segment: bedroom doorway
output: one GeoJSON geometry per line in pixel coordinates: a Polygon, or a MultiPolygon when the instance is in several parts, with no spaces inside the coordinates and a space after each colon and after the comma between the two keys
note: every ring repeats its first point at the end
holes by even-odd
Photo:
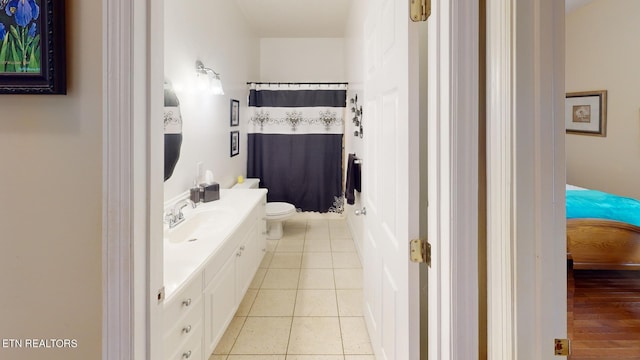
{"type": "Polygon", "coordinates": [[[572,110],[584,104],[592,112],[584,119],[567,117],[566,151],[567,185],[567,250],[570,255],[567,283],[568,291],[567,319],[569,336],[572,340],[573,359],[578,360],[596,357],[600,359],[625,359],[637,357],[640,352],[640,313],[640,271],[634,270],[640,263],[640,223],[634,219],[635,211],[624,207],[622,201],[631,205],[640,197],[637,179],[640,174],[640,165],[627,154],[640,151],[637,134],[640,130],[637,103],[628,96],[640,92],[640,88],[627,80],[638,77],[637,60],[640,50],[634,39],[640,36],[640,28],[631,14],[640,12],[640,4],[632,1],[615,2],[596,0],[586,1],[566,0],[565,27],[565,47],[566,59],[565,78],[568,108],[572,110]],[[596,204],[605,204],[609,201],[618,202],[602,213],[596,204]],[[583,103],[590,98],[598,100],[590,104],[583,103]],[[599,49],[584,57],[589,49],[599,49]],[[625,56],[610,56],[619,53],[625,56]]]}

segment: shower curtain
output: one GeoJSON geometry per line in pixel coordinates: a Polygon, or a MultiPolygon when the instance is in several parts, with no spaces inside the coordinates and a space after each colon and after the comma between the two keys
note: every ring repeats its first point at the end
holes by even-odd
{"type": "Polygon", "coordinates": [[[344,200],[342,190],[342,148],[344,128],[344,113],[346,106],[346,84],[268,84],[252,83],[250,87],[249,102],[248,153],[247,176],[261,179],[260,186],[268,189],[268,202],[281,201],[291,203],[300,211],[329,212],[342,212],[344,200]]]}

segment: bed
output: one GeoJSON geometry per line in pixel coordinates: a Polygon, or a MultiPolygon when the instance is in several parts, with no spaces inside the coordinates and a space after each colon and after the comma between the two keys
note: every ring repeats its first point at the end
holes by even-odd
{"type": "Polygon", "coordinates": [[[573,261],[573,269],[640,270],[640,201],[598,191],[567,185],[566,193],[567,207],[567,258],[573,261]]]}

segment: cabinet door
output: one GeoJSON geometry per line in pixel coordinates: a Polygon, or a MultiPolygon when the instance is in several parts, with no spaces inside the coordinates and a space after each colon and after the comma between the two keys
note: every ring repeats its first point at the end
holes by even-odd
{"type": "Polygon", "coordinates": [[[236,256],[232,256],[223,266],[215,277],[206,287],[203,294],[205,303],[204,316],[204,322],[205,326],[204,333],[204,343],[207,356],[212,353],[233,317],[237,308],[236,293],[235,268],[236,256]]]}
{"type": "Polygon", "coordinates": [[[257,240],[257,233],[259,229],[257,222],[252,222],[250,230],[242,241],[237,253],[236,262],[236,279],[237,301],[241,302],[251,282],[260,263],[259,258],[262,251],[257,240]]]}

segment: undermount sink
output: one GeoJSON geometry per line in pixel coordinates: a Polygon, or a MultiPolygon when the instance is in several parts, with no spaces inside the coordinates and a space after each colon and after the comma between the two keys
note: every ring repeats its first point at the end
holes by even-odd
{"type": "Polygon", "coordinates": [[[165,230],[164,234],[164,238],[171,243],[181,243],[198,241],[225,232],[230,226],[234,224],[235,212],[229,209],[215,208],[190,213],[185,215],[186,220],[174,228],[165,230]]]}

